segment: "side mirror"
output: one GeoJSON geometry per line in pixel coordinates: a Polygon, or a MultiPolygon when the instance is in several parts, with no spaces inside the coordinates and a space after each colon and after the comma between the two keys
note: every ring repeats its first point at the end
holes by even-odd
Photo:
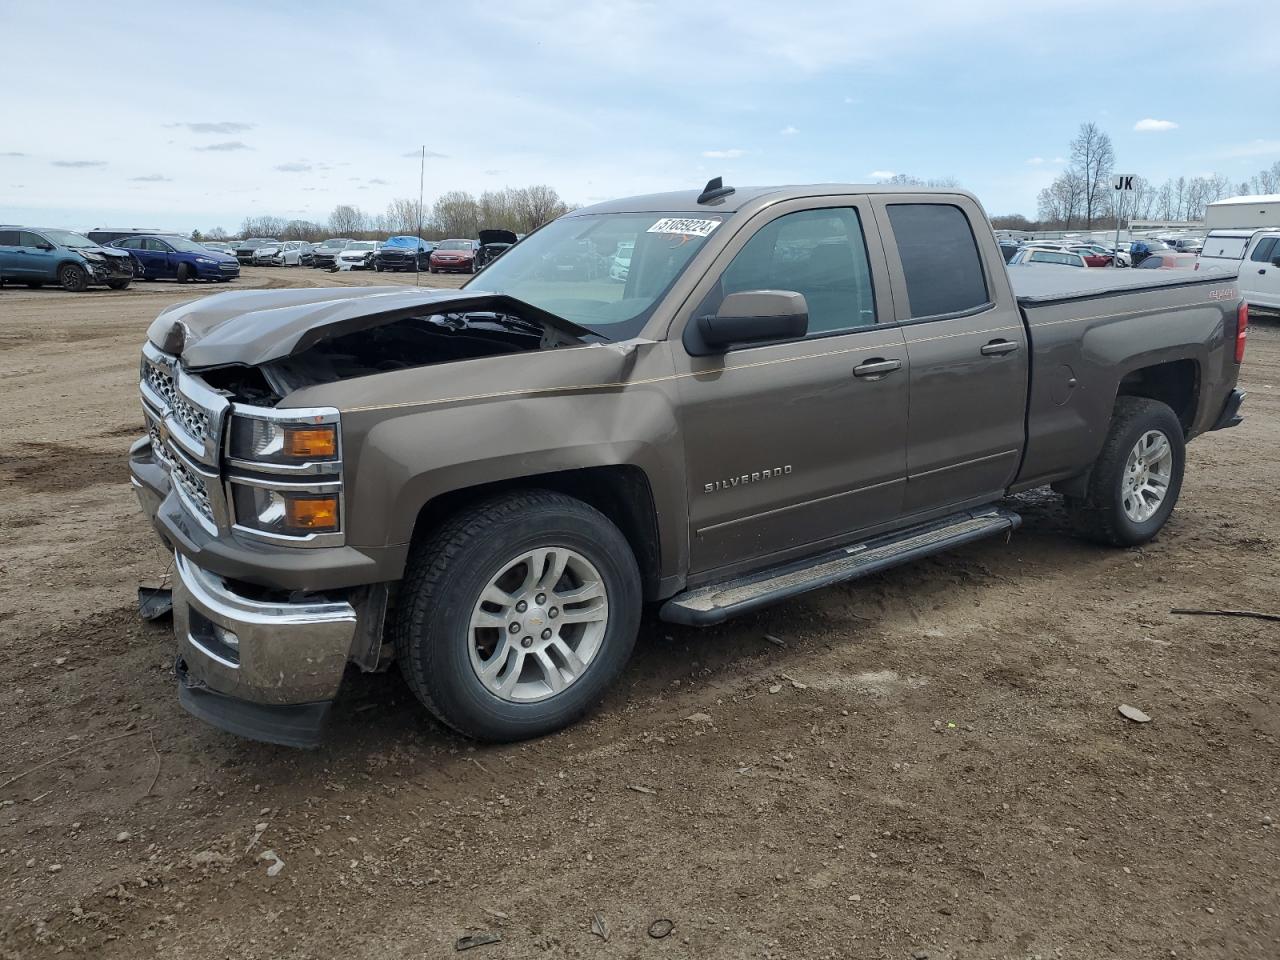
{"type": "Polygon", "coordinates": [[[53,251],[55,249],[53,245],[46,243],[42,243],[37,245],[37,249],[47,252],[53,251]]]}
{"type": "Polygon", "coordinates": [[[801,338],[807,333],[808,313],[805,297],[798,292],[777,290],[757,290],[732,293],[725,297],[715,315],[698,316],[688,330],[695,335],[685,337],[686,347],[692,355],[705,355],[722,352],[730,346],[737,344],[801,338]]]}

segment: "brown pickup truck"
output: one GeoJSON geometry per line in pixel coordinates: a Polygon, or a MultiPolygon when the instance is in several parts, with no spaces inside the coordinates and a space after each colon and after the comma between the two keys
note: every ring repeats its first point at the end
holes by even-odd
{"type": "Polygon", "coordinates": [[[713,181],[705,190],[636,197],[573,211],[522,240],[460,290],[376,288],[228,292],[168,308],[149,328],[139,383],[149,433],[130,449],[132,479],[146,515],[176,559],[173,598],[180,700],[190,712],[239,735],[295,745],[315,745],[348,665],[375,671],[395,661],[420,700],[445,723],[470,736],[498,741],[540,735],[578,719],[625,669],[646,602],[675,624],[705,624],[1017,527],[1005,495],[1052,484],[1084,537],[1123,547],[1150,540],[1166,522],[1179,495],[1189,438],[1237,423],[1247,317],[1233,275],[1006,266],[981,206],[966,192],[841,185],[732,189],[713,181]]]}

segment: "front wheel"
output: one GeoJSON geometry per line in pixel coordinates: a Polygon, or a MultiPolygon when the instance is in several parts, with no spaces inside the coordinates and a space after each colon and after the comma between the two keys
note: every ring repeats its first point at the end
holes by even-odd
{"type": "Polygon", "coordinates": [[[123,290],[128,288],[131,282],[130,280],[112,280],[107,281],[107,285],[110,289],[117,290],[123,290]]]}
{"type": "Polygon", "coordinates": [[[183,284],[190,282],[193,278],[193,271],[190,265],[186,263],[183,263],[178,266],[176,279],[178,283],[183,284]]]}
{"type": "Polygon", "coordinates": [[[1067,498],[1067,508],[1076,531],[1091,540],[1117,546],[1135,546],[1151,540],[1167,522],[1179,497],[1185,466],[1185,439],[1182,426],[1171,408],[1157,400],[1124,396],[1117,399],[1107,438],[1091,469],[1085,498],[1067,498]]]}
{"type": "Polygon", "coordinates": [[[66,264],[58,271],[59,282],[63,289],[72,292],[82,292],[89,287],[89,277],[87,271],[77,264],[66,264]]]}
{"type": "Polygon", "coordinates": [[[414,693],[437,718],[465,735],[489,741],[513,741],[550,733],[579,719],[620,675],[634,646],[641,610],[640,574],[629,544],[614,524],[592,506],[556,492],[534,490],[490,499],[459,513],[433,535],[415,545],[410,557],[393,629],[401,670],[414,693]]]}

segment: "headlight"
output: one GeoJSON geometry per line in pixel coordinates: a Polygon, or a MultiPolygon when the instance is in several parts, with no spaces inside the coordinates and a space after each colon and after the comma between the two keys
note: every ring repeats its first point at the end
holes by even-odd
{"type": "Polygon", "coordinates": [[[196,257],[195,260],[197,263],[204,264],[213,264],[217,262],[209,258],[200,257],[196,257]]]}
{"type": "Polygon", "coordinates": [[[287,536],[304,536],[321,533],[333,533],[340,530],[339,497],[338,493],[295,492],[233,483],[233,490],[236,523],[264,532],[287,536]]]}
{"type": "Polygon", "coordinates": [[[339,459],[338,424],[301,421],[291,422],[236,416],[231,420],[230,455],[235,459],[273,464],[293,464],[317,461],[333,461],[339,459]]]}

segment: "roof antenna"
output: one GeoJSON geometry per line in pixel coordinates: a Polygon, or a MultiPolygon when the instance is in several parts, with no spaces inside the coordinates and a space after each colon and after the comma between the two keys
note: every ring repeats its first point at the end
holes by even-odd
{"type": "Polygon", "coordinates": [[[700,205],[713,203],[735,192],[735,187],[724,187],[722,177],[717,176],[708,181],[702,192],[695,202],[700,205]]]}
{"type": "Polygon", "coordinates": [[[420,261],[423,250],[423,242],[421,237],[423,222],[423,188],[425,164],[425,143],[421,147],[420,170],[420,185],[417,209],[417,234],[414,254],[415,258],[415,287],[420,286],[420,261]]]}

